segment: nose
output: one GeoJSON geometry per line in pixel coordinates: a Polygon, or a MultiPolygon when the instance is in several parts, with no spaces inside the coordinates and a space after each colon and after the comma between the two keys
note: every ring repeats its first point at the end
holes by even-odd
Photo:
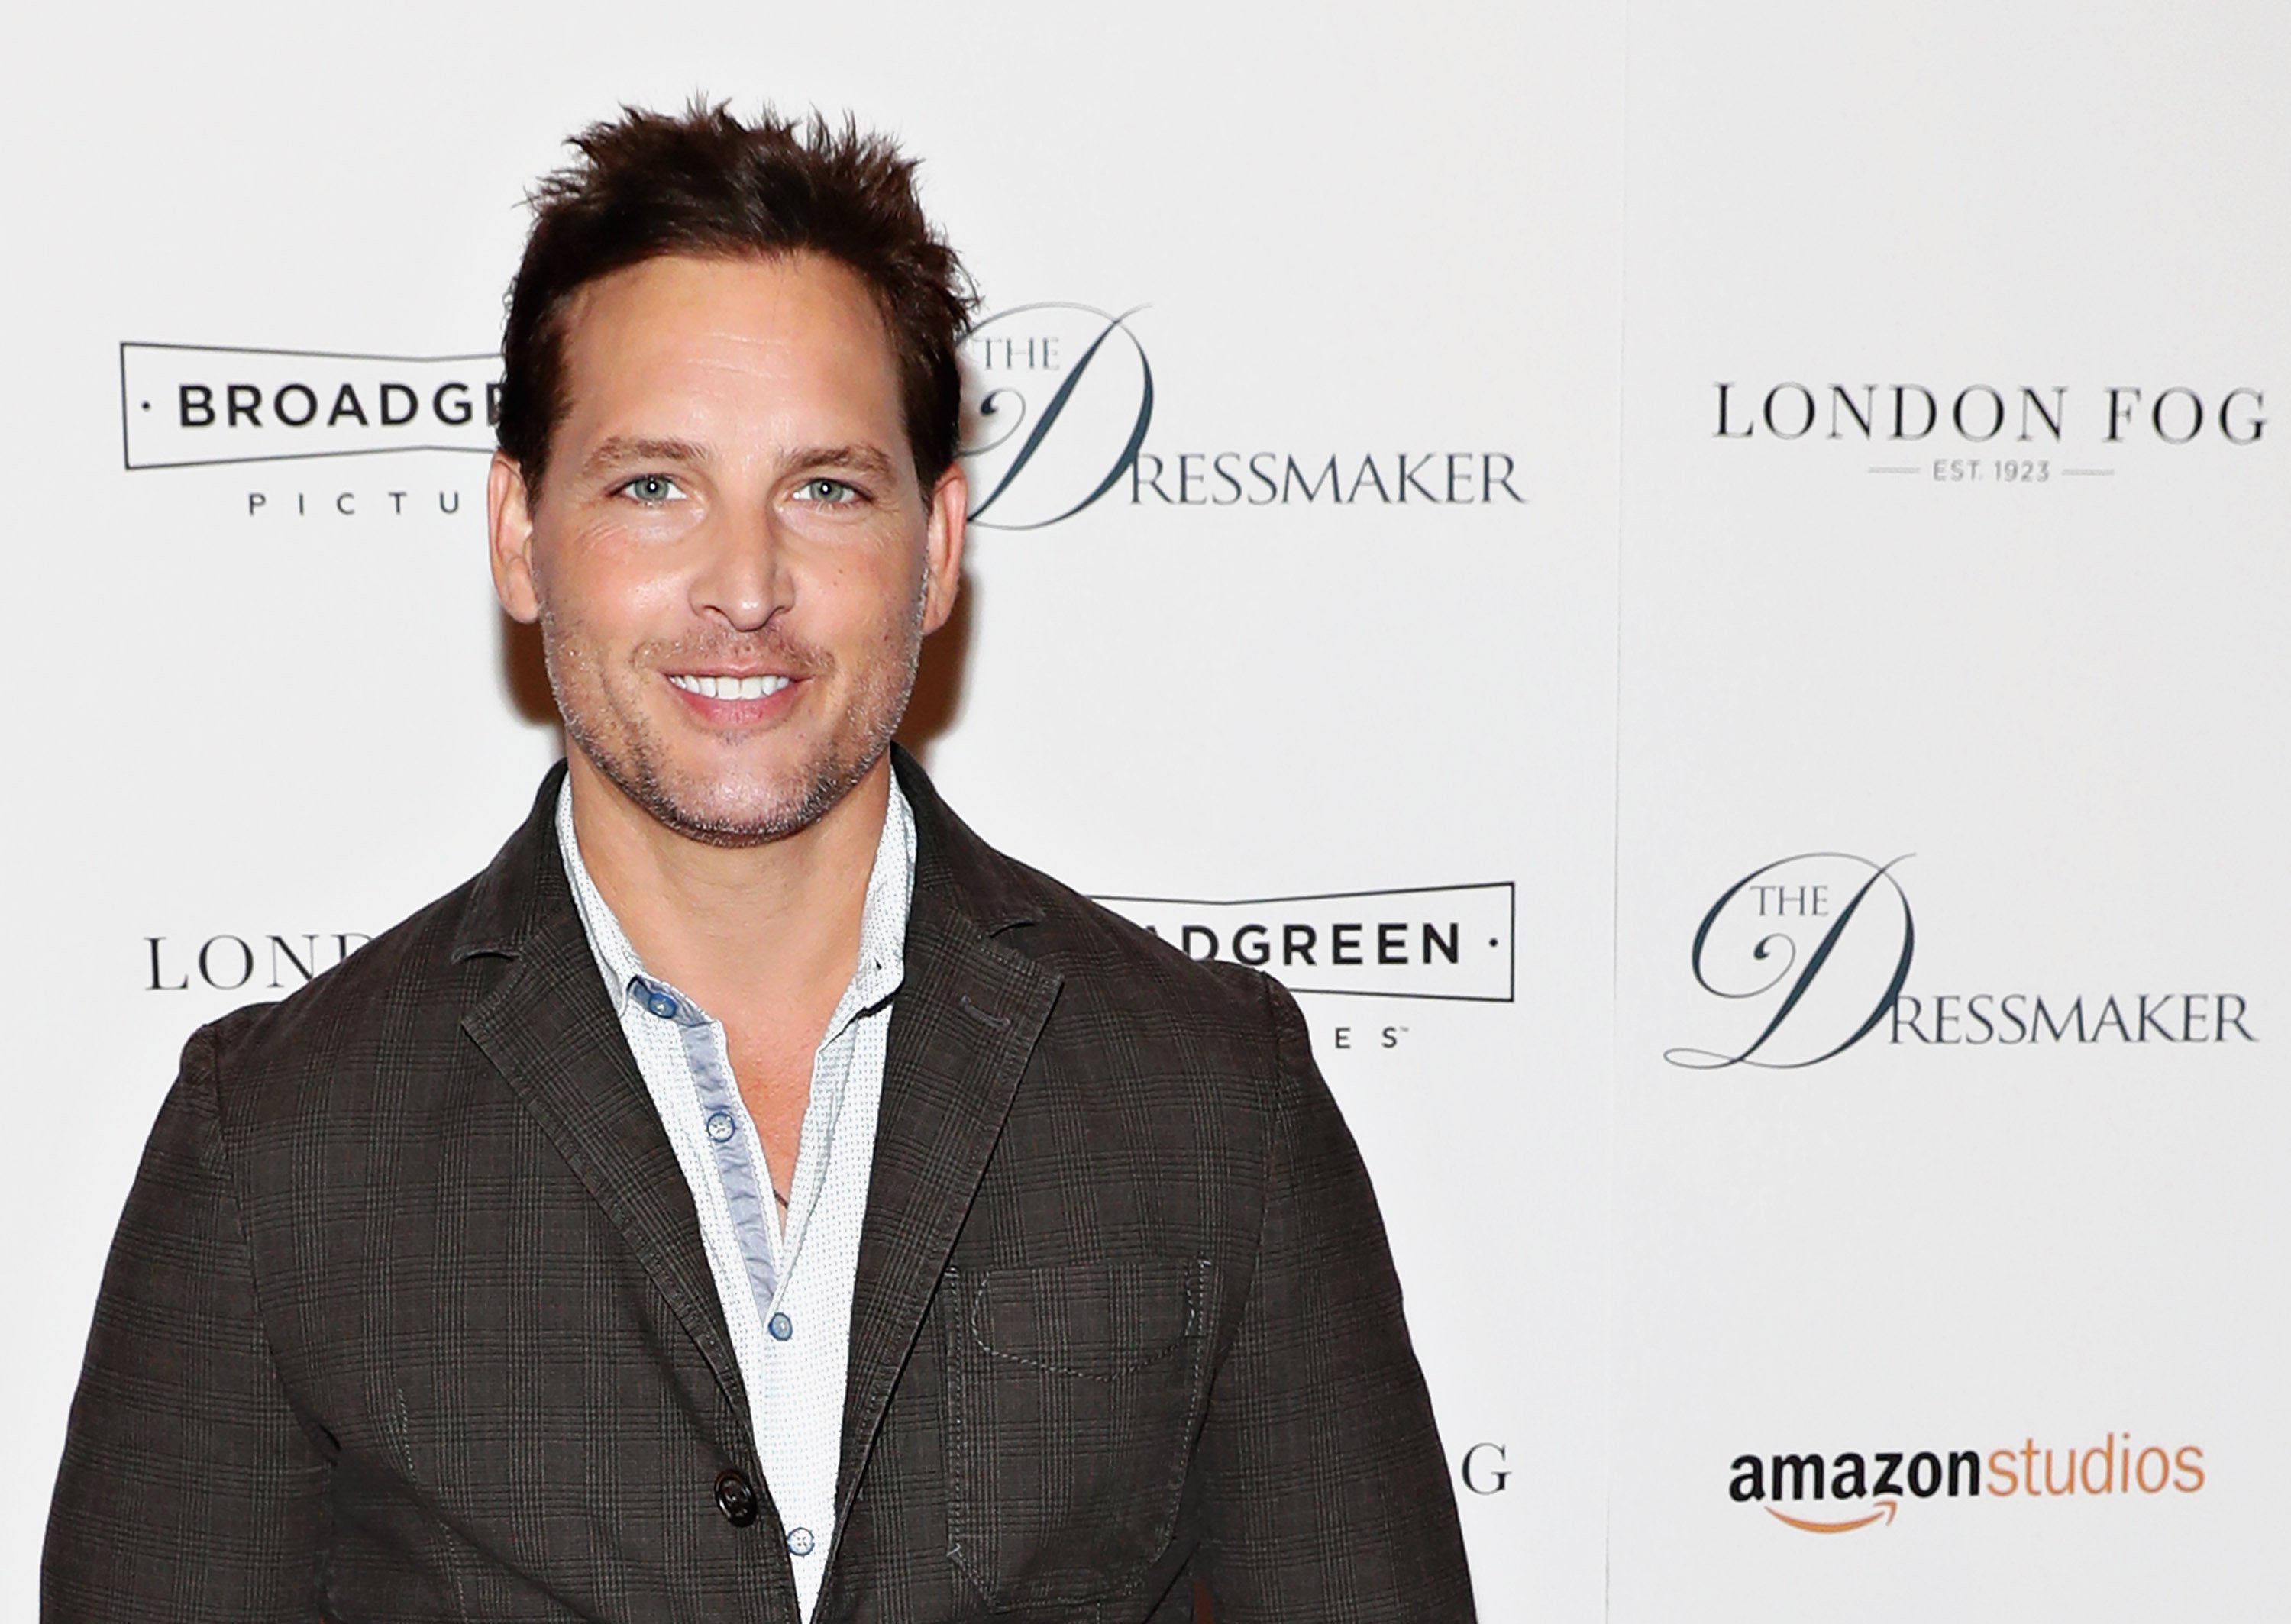
{"type": "Polygon", "coordinates": [[[760,514],[737,518],[727,516],[695,540],[702,548],[702,559],[692,579],[693,607],[704,617],[720,621],[735,632],[757,632],[792,603],[793,584],[787,565],[787,551],[776,519],[768,509],[760,514]]]}

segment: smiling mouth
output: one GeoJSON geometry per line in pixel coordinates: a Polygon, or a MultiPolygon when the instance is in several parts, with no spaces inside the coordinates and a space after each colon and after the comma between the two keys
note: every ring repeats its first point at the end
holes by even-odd
{"type": "Polygon", "coordinates": [[[719,700],[752,700],[768,697],[790,686],[792,679],[784,675],[727,676],[671,674],[666,679],[672,686],[696,695],[719,700]]]}

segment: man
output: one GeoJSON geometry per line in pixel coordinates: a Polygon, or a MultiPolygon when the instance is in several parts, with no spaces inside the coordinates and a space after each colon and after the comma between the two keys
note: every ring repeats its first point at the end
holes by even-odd
{"type": "Polygon", "coordinates": [[[505,328],[503,407],[487,502],[494,579],[509,614],[538,623],[571,749],[492,866],[281,1004],[242,1010],[193,1036],[128,1203],[103,1286],[51,1517],[42,1594],[53,1619],[1028,1620],[1464,1620],[1472,1610],[1452,1497],[1369,1183],[1282,989],[1242,968],[1198,964],[980,843],[890,744],[926,635],[947,620],[959,583],[967,489],[955,459],[963,278],[913,197],[910,165],[875,138],[699,110],[596,126],[541,191],[505,328]]]}

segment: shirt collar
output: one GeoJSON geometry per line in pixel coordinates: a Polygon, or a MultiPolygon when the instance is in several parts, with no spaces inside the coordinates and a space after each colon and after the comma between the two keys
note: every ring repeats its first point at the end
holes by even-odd
{"type": "MultiPolygon", "coordinates": [[[[912,893],[916,852],[916,825],[907,798],[894,776],[889,786],[888,803],[863,905],[859,949],[853,976],[822,1040],[832,1040],[850,1021],[881,1004],[895,993],[904,979],[904,950],[912,893]]],[[[585,935],[616,1013],[664,988],[683,1006],[683,1017],[704,1023],[709,1018],[679,992],[646,973],[640,959],[582,861],[573,818],[573,786],[569,774],[558,794],[554,820],[559,847],[585,935]]]]}

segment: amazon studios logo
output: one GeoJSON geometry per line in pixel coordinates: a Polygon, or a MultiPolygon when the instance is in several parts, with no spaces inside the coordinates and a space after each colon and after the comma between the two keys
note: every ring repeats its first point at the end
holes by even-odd
{"type": "Polygon", "coordinates": [[[1917,947],[1917,921],[1901,877],[1907,856],[1882,862],[1844,852],[1801,853],[1764,864],[1728,886],[1701,917],[1687,955],[1694,983],[1713,1000],[1713,1032],[1728,1034],[1712,1046],[1684,1045],[1665,1050],[1668,1062],[1688,1069],[1801,1069],[1833,1059],[1874,1036],[1896,1047],[2018,1049],[2065,1045],[2215,1045],[2254,1042],[2246,996],[2209,991],[1909,990],[1917,947]]]}
{"type": "Polygon", "coordinates": [[[1514,1000],[1514,884],[1501,881],[1453,887],[1329,894],[1234,901],[1210,901],[1101,896],[1093,899],[1197,960],[1222,959],[1265,969],[1294,993],[1499,1002],[1514,1000]]]}
{"type": "Polygon", "coordinates": [[[1049,301],[1017,307],[983,318],[966,342],[964,456],[972,485],[971,523],[985,529],[1033,530],[1053,526],[1108,499],[1142,508],[1512,507],[1526,502],[1515,455],[1484,447],[1190,446],[1155,442],[1157,379],[1138,330],[1143,307],[1116,314],[1078,303],[1049,301]]]}
{"type": "Polygon", "coordinates": [[[2202,1446],[2173,1441],[2168,1447],[2112,1430],[2102,1436],[2053,1448],[2034,1435],[1990,1449],[1907,1449],[1737,1455],[1728,1466],[1728,1496],[1736,1504],[1758,1506],[1776,1523],[1807,1533],[1837,1534],[1890,1525],[1905,1502],[1944,1499],[1980,1501],[2134,1499],[2199,1493],[2208,1481],[2202,1446]]]}
{"type": "Polygon", "coordinates": [[[499,413],[501,363],[497,354],[415,357],[125,342],[120,348],[124,459],[127,470],[270,462],[414,450],[491,452],[499,413]]]}

